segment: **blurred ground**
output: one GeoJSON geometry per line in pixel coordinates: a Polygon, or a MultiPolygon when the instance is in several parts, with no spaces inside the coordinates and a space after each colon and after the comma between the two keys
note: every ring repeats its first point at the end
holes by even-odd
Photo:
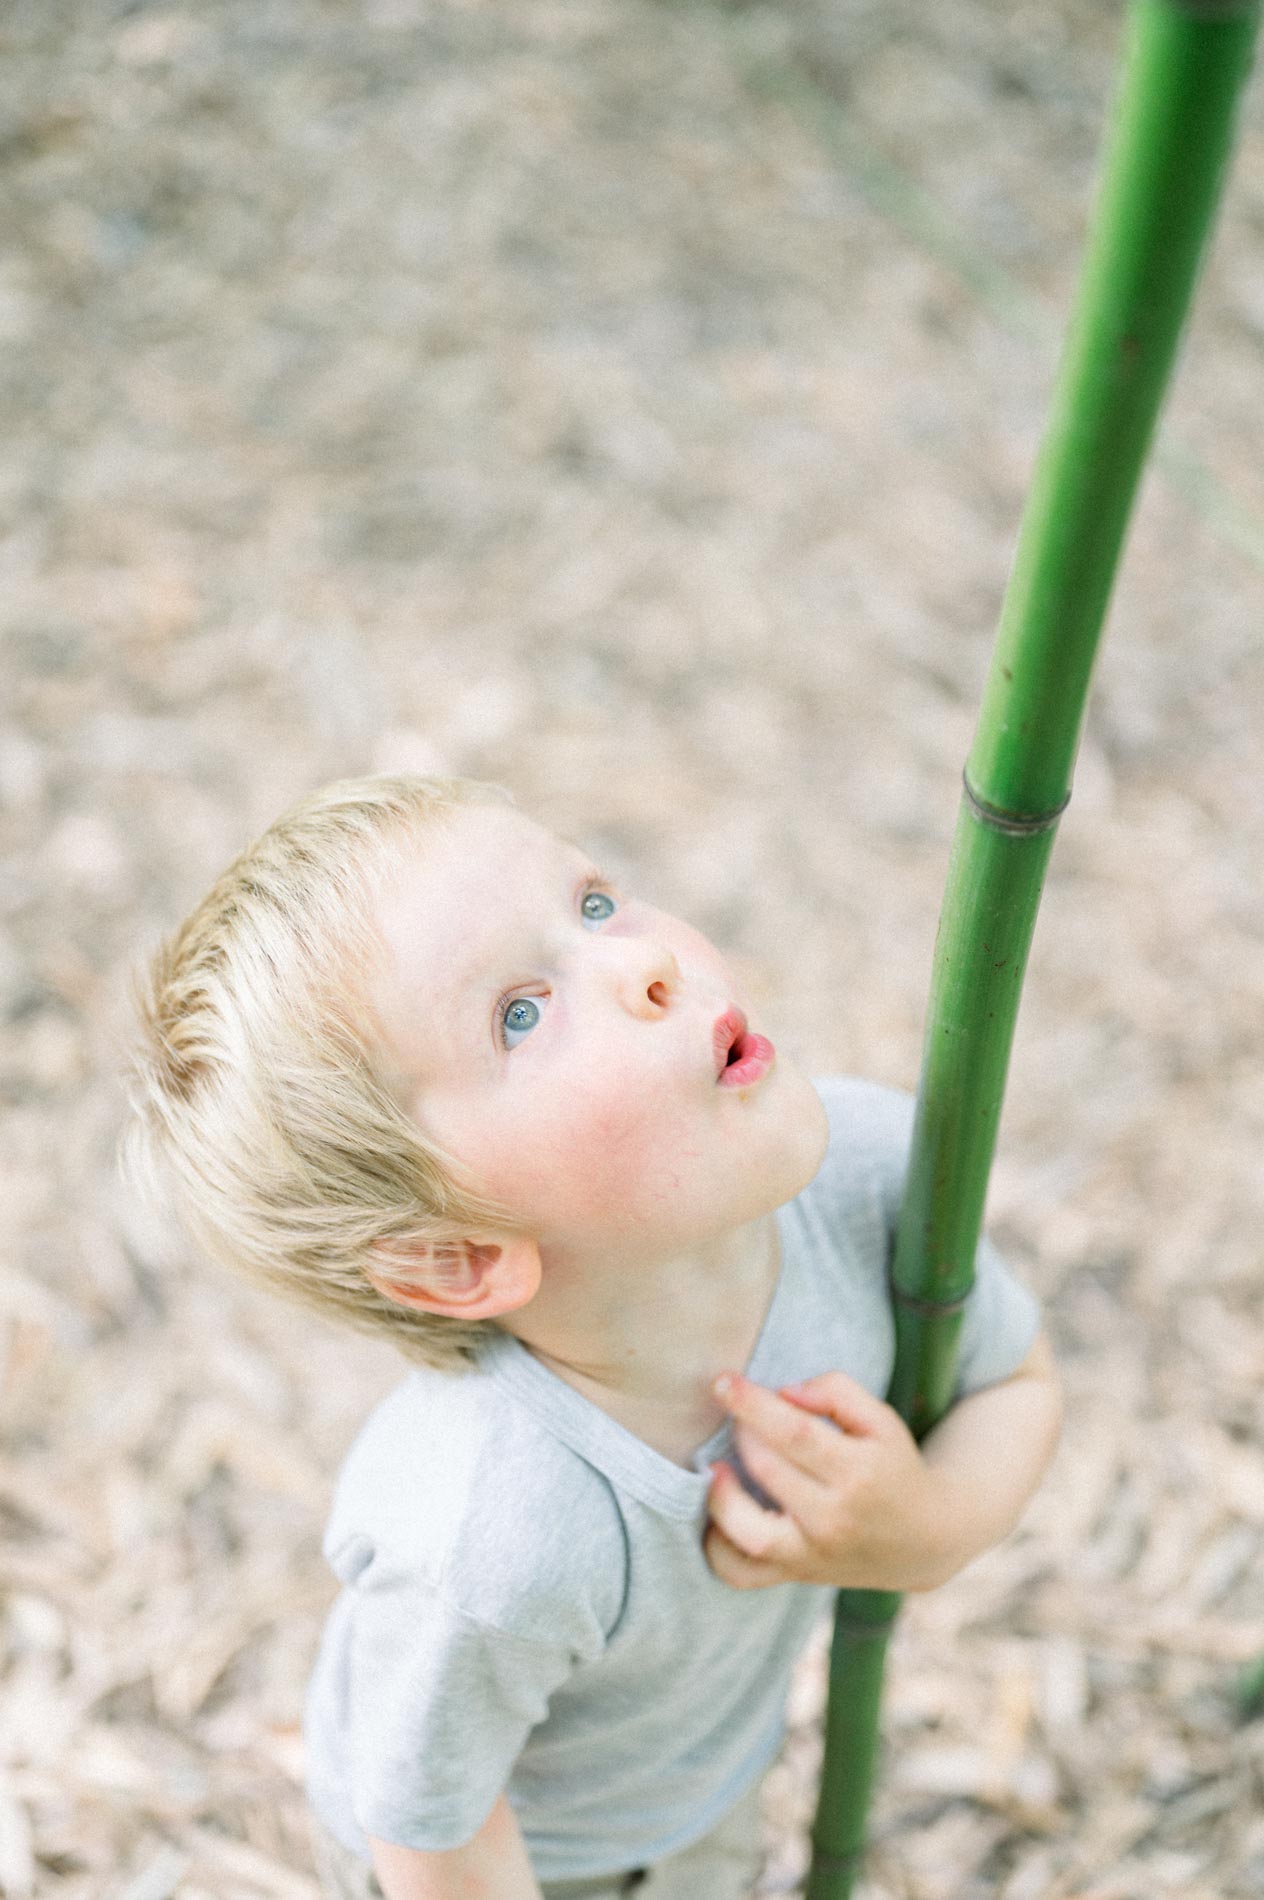
{"type": "MultiPolygon", "coordinates": [[[[963,761],[1076,264],[1117,31],[1114,8],[967,3],[517,0],[205,0],[198,8],[47,0],[0,11],[0,613],[3,1355],[0,1562],[4,1579],[0,1889],[67,1900],[313,1900],[299,1780],[298,1706],[332,1583],[318,1547],[330,1477],[361,1416],[401,1370],[393,1355],[207,1274],[127,1202],[113,1175],[128,969],[279,807],[330,775],[403,765],[487,775],[730,948],[770,1029],[811,1064],[913,1084],[935,918],[963,761]]],[[[1046,1301],[1073,1402],[1063,1452],[1023,1531],[901,1623],[865,1900],[1240,1900],[1264,1891],[1259,1729],[1234,1715],[1234,1668],[1264,1648],[1264,1332],[1259,1309],[1264,1201],[1264,776],[1264,463],[1264,94],[1258,84],[1158,462],[1147,479],[1033,954],[991,1204],[993,1230],[1046,1301]]],[[[821,1656],[802,1668],[789,1747],[767,1786],[767,1895],[795,1891],[813,1796],[821,1656]]]]}

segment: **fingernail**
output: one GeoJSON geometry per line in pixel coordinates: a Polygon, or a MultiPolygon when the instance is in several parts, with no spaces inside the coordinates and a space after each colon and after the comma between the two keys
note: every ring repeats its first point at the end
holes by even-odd
{"type": "Polygon", "coordinates": [[[732,1376],[726,1373],[720,1375],[715,1379],[713,1388],[717,1396],[721,1399],[727,1399],[735,1388],[735,1382],[732,1376]]]}

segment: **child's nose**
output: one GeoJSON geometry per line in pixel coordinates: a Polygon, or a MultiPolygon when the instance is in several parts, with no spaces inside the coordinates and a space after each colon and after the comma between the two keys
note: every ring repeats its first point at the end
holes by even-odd
{"type": "Polygon", "coordinates": [[[617,984],[623,1004],[635,1013],[648,1016],[659,1014],[667,1007],[680,986],[681,974],[675,955],[666,945],[650,939],[624,939],[619,946],[622,953],[617,974],[617,984]]]}

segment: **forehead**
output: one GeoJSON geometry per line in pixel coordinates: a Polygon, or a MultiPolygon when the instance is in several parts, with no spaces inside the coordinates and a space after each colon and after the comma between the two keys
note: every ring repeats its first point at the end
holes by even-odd
{"type": "Polygon", "coordinates": [[[379,922],[391,937],[404,925],[413,941],[464,943],[486,918],[493,920],[553,869],[563,873],[584,854],[524,814],[508,806],[480,804],[456,807],[438,823],[404,842],[379,902],[379,922]]]}

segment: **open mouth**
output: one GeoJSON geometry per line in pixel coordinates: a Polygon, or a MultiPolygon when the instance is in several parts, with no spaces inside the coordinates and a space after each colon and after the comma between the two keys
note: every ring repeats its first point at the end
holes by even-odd
{"type": "Polygon", "coordinates": [[[713,1050],[718,1076],[737,1059],[741,1044],[748,1034],[747,1020],[743,1012],[735,1008],[731,1008],[715,1021],[713,1032],[713,1050]]]}
{"type": "Polygon", "coordinates": [[[737,1087],[747,1086],[762,1079],[772,1066],[775,1056],[774,1046],[768,1038],[750,1032],[744,1014],[738,1010],[729,1010],[715,1024],[714,1040],[718,1066],[717,1082],[722,1086],[737,1087]]]}

